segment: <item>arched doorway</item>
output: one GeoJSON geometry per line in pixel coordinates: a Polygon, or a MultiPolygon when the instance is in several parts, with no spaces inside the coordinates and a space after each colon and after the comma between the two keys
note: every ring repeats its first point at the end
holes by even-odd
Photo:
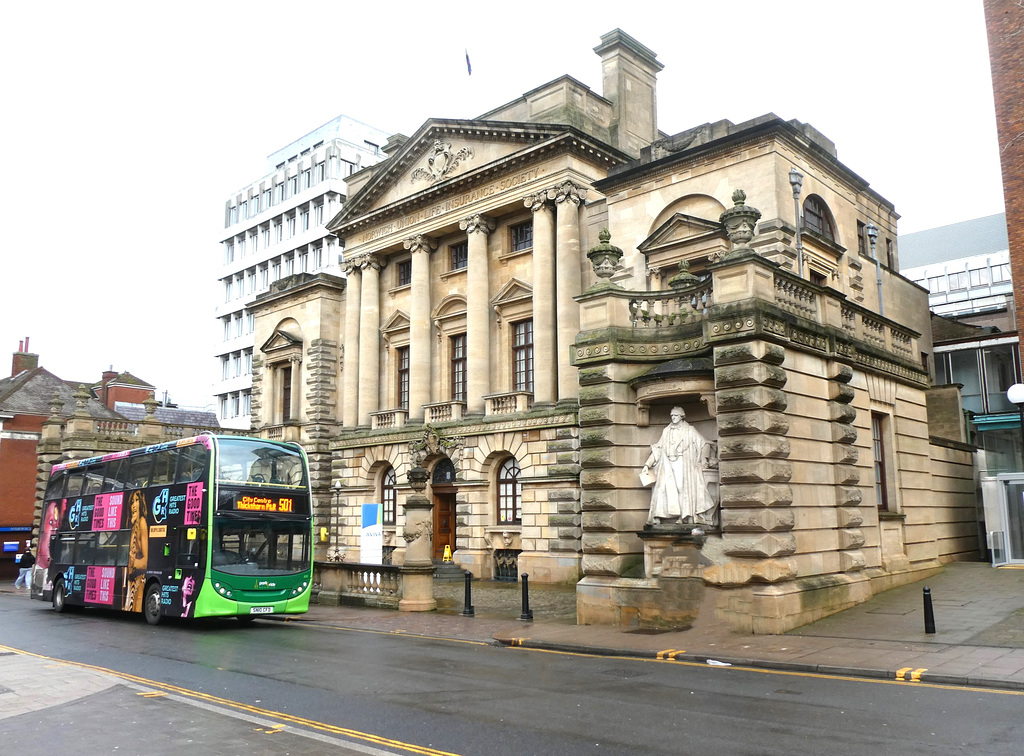
{"type": "Polygon", "coordinates": [[[450,550],[450,554],[454,554],[456,547],[456,500],[457,488],[455,484],[456,474],[454,466],[450,459],[444,457],[436,464],[432,473],[431,486],[433,497],[433,559],[439,561],[443,560],[446,545],[450,550]]]}

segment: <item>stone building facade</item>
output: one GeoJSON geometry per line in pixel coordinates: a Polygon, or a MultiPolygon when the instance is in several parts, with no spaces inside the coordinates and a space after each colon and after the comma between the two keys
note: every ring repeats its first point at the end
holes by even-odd
{"type": "Polygon", "coordinates": [[[656,78],[661,66],[653,52],[617,29],[601,38],[603,95],[564,76],[474,120],[428,120],[412,137],[394,136],[385,148],[388,159],[349,178],[350,200],[327,226],[346,243],[345,276],[301,274],[280,281],[251,305],[256,321],[253,397],[254,427],[268,437],[301,441],[310,455],[320,525],[329,532],[319,557],[357,561],[361,505],[382,503],[387,556],[402,562],[407,472],[418,463],[431,472],[433,552],[486,579],[528,573],[534,581],[576,583],[580,622],[686,626],[702,603],[743,630],[774,632],[821,617],[976,550],[971,449],[959,439],[935,439],[928,425],[931,343],[926,291],[898,275],[895,208],[837,160],[834,144],[809,125],[768,115],[739,125],[720,120],[667,137],[656,125],[656,78]],[[638,475],[677,405],[707,443],[701,473],[716,505],[706,521],[647,525],[651,493],[638,475]]]}

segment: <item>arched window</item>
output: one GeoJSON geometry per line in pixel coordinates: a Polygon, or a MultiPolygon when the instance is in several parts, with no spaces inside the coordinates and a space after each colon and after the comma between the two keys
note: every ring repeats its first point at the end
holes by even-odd
{"type": "Polygon", "coordinates": [[[444,458],[438,462],[433,471],[431,481],[433,485],[450,485],[455,483],[456,473],[453,463],[450,459],[444,458]]]}
{"type": "Polygon", "coordinates": [[[520,472],[520,467],[515,457],[510,457],[501,464],[498,473],[498,498],[499,522],[503,524],[521,524],[521,509],[522,485],[519,480],[520,472]]]}
{"type": "Polygon", "coordinates": [[[393,468],[389,467],[382,479],[382,489],[381,493],[382,505],[382,523],[386,525],[394,525],[396,522],[396,475],[393,468]]]}
{"type": "Polygon", "coordinates": [[[836,241],[835,226],[830,210],[823,200],[818,195],[809,195],[804,203],[804,226],[808,229],[831,241],[836,241]]]}

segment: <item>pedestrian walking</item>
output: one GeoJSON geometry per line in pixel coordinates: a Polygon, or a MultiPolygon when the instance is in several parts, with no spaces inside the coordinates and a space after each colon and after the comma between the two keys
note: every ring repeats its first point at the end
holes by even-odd
{"type": "Polygon", "coordinates": [[[26,548],[25,552],[21,555],[19,562],[19,574],[14,584],[15,589],[30,588],[30,578],[33,567],[36,561],[31,549],[31,543],[27,542],[26,548]]]}

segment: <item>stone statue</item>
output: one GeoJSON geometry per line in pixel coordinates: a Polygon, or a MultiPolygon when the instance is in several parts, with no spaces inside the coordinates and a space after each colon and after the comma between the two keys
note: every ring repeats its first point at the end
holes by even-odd
{"type": "Polygon", "coordinates": [[[650,509],[647,525],[675,522],[711,523],[715,503],[708,489],[703,469],[718,466],[712,447],[699,432],[684,420],[684,410],[680,407],[673,407],[670,414],[672,422],[663,430],[660,440],[651,447],[651,452],[641,472],[641,481],[653,480],[650,509]]]}

